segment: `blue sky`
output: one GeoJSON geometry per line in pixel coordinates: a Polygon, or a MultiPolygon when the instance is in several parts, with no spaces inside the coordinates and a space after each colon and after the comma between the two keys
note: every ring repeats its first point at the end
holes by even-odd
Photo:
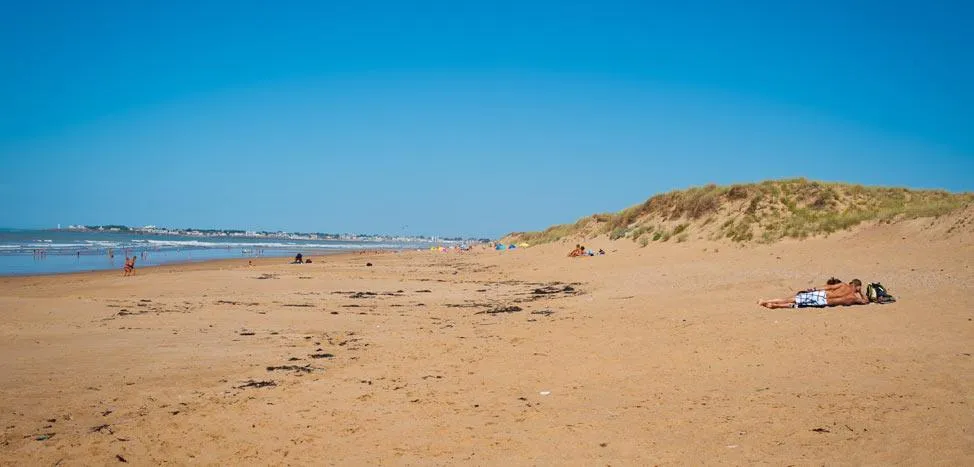
{"type": "Polygon", "coordinates": [[[721,184],[798,176],[824,180],[971,191],[974,185],[974,28],[971,2],[904,1],[468,2],[211,2],[22,2],[5,5],[0,25],[0,227],[46,227],[61,223],[111,223],[317,231],[388,232],[491,236],[567,222],[592,213],[622,209],[658,192],[715,182],[721,184]]]}

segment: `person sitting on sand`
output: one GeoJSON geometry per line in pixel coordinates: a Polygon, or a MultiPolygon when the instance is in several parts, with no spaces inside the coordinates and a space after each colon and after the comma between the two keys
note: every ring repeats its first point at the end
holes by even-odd
{"type": "Polygon", "coordinates": [[[584,247],[578,244],[577,243],[575,249],[570,252],[568,256],[571,257],[578,257],[584,255],[584,247]]]}
{"type": "Polygon", "coordinates": [[[821,307],[830,306],[868,304],[869,302],[862,292],[861,288],[862,284],[858,278],[847,284],[840,282],[798,292],[794,297],[788,298],[765,300],[760,300],[758,304],[770,309],[783,308],[821,307]]]}
{"type": "Polygon", "coordinates": [[[300,253],[296,254],[296,255],[292,264],[302,264],[303,262],[303,255],[300,253]]]}
{"type": "Polygon", "coordinates": [[[135,266],[136,258],[135,254],[131,257],[127,256],[123,267],[124,275],[125,276],[133,275],[135,266]]]}

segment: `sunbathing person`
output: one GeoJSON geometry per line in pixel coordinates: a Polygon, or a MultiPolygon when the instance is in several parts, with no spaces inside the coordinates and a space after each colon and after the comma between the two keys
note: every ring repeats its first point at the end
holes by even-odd
{"type": "Polygon", "coordinates": [[[124,275],[125,276],[133,275],[135,266],[136,257],[134,254],[131,258],[127,256],[123,267],[124,275]]]}
{"type": "Polygon", "coordinates": [[[783,308],[791,308],[837,306],[844,306],[870,303],[861,291],[862,282],[858,279],[854,279],[848,284],[840,282],[798,292],[794,297],[788,298],[765,300],[760,300],[758,304],[770,309],[783,308]]]}
{"type": "Polygon", "coordinates": [[[577,243],[575,249],[570,252],[568,256],[571,257],[578,257],[584,255],[584,247],[578,244],[577,243]]]}

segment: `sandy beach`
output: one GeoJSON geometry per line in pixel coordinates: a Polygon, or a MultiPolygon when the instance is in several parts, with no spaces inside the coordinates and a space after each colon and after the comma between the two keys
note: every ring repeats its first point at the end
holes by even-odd
{"type": "Polygon", "coordinates": [[[950,233],[919,220],[819,238],[762,245],[701,242],[654,244],[643,248],[631,241],[588,240],[588,247],[609,252],[603,257],[567,258],[571,240],[501,253],[483,248],[464,254],[421,252],[335,255],[297,266],[280,259],[222,261],[142,269],[127,279],[118,271],[50,276],[0,278],[0,465],[202,464],[207,465],[688,465],[971,465],[974,461],[974,279],[971,231],[950,233]],[[754,302],[823,283],[830,277],[883,282],[898,299],[896,304],[823,309],[766,310],[754,302]]]}

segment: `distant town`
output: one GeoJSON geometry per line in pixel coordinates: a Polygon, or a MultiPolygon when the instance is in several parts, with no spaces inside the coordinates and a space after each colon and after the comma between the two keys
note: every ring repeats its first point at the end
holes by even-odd
{"type": "Polygon", "coordinates": [[[162,227],[151,225],[139,227],[120,225],[70,225],[63,229],[58,225],[59,230],[99,232],[118,232],[151,235],[167,235],[193,237],[220,237],[259,238],[301,240],[329,240],[386,242],[390,241],[405,242],[488,242],[492,240],[485,238],[476,238],[425,236],[367,234],[304,232],[265,231],[251,231],[235,229],[213,229],[179,228],[162,227]]]}

